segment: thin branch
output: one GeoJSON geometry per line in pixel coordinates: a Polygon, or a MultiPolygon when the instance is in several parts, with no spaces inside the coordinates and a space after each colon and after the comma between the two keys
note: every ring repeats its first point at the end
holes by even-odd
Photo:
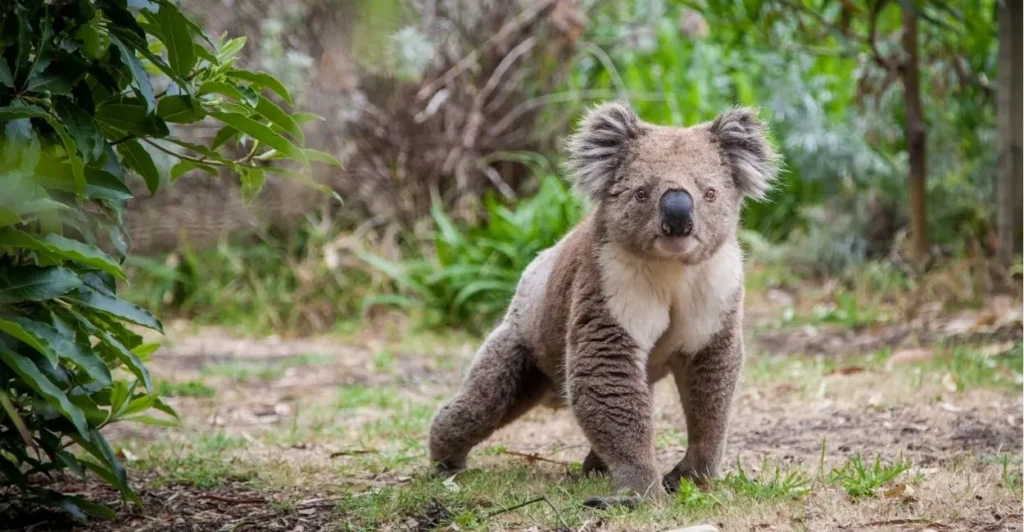
{"type": "Polygon", "coordinates": [[[504,450],[499,454],[521,457],[526,459],[529,461],[538,461],[560,465],[567,467],[571,465],[570,463],[551,459],[543,457],[536,453],[527,453],[504,450]]]}
{"type": "Polygon", "coordinates": [[[501,514],[508,513],[527,506],[541,502],[545,503],[551,508],[559,522],[565,530],[570,530],[559,511],[547,497],[541,496],[517,505],[492,512],[484,516],[484,519],[489,519],[501,514]]]}
{"type": "Polygon", "coordinates": [[[542,16],[555,5],[556,0],[543,0],[523,11],[477,48],[464,57],[444,74],[439,78],[428,84],[417,92],[417,99],[421,101],[428,99],[440,88],[450,83],[460,74],[474,65],[483,54],[507,38],[513,33],[533,23],[542,16]]]}
{"type": "Polygon", "coordinates": [[[146,138],[142,138],[143,141],[151,146],[168,155],[179,158],[179,159],[200,164],[207,164],[223,166],[228,166],[218,162],[209,163],[202,159],[192,157],[174,152],[146,138]]]}

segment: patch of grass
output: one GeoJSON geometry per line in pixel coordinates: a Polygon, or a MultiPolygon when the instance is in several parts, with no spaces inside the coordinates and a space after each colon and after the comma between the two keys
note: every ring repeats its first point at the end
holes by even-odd
{"type": "Polygon", "coordinates": [[[805,471],[795,469],[784,473],[780,467],[776,466],[772,467],[766,461],[762,466],[760,475],[753,477],[748,476],[741,462],[737,461],[737,471],[728,473],[719,483],[731,490],[737,495],[757,500],[764,500],[794,498],[800,497],[810,492],[811,478],[805,471]]]}
{"type": "Polygon", "coordinates": [[[372,363],[373,363],[374,371],[378,373],[390,374],[393,372],[394,364],[394,354],[389,351],[384,350],[377,353],[374,357],[372,363]]]}
{"type": "Polygon", "coordinates": [[[721,503],[712,493],[703,491],[698,486],[688,479],[684,478],[680,480],[680,485],[675,497],[675,503],[680,506],[689,510],[709,509],[721,503]]]}
{"type": "Polygon", "coordinates": [[[971,348],[963,347],[954,349],[950,356],[936,358],[930,367],[935,370],[948,371],[955,380],[958,390],[981,388],[1011,388],[1019,392],[1024,371],[1024,354],[1020,343],[1003,353],[992,356],[987,356],[971,348]]]}
{"type": "Polygon", "coordinates": [[[381,386],[376,387],[359,384],[341,386],[336,406],[343,410],[351,410],[359,408],[374,408],[388,410],[396,408],[402,404],[399,394],[393,388],[381,386]]]}
{"type": "Polygon", "coordinates": [[[221,452],[201,452],[186,445],[178,445],[174,447],[154,446],[148,450],[146,458],[135,464],[138,469],[156,472],[158,479],[155,484],[185,483],[202,488],[212,488],[221,486],[230,481],[246,482],[256,477],[256,472],[233,460],[228,460],[223,457],[221,452]]]}
{"type": "Polygon", "coordinates": [[[873,463],[866,463],[859,453],[847,460],[841,467],[835,468],[828,474],[827,479],[831,484],[841,486],[851,497],[858,498],[872,495],[877,489],[894,480],[912,467],[911,463],[900,458],[890,463],[883,463],[881,455],[877,455],[873,463]]]}
{"type": "Polygon", "coordinates": [[[216,389],[207,385],[201,381],[193,380],[177,382],[173,382],[162,380],[157,380],[156,385],[157,393],[161,396],[176,397],[212,398],[218,393],[216,389]]]}
{"type": "Polygon", "coordinates": [[[204,365],[200,371],[203,376],[224,377],[236,382],[251,381],[268,381],[280,378],[287,369],[291,368],[318,365],[324,365],[330,362],[331,358],[323,355],[300,355],[268,361],[235,360],[204,365]]]}
{"type": "Polygon", "coordinates": [[[1002,461],[1002,480],[1004,487],[1015,493],[1021,493],[1021,465],[1019,459],[1017,459],[1015,464],[1011,468],[1009,455],[1004,455],[1002,461]]]}
{"type": "Polygon", "coordinates": [[[219,453],[228,450],[236,449],[244,447],[247,442],[244,438],[231,436],[222,431],[211,433],[205,433],[200,435],[194,439],[194,444],[197,451],[208,453],[219,453]]]}

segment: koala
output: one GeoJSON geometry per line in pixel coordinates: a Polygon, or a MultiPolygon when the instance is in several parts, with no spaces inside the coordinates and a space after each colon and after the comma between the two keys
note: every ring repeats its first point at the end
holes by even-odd
{"type": "Polygon", "coordinates": [[[429,454],[438,474],[462,471],[472,447],[537,405],[568,406],[592,447],[583,464],[584,472],[610,472],[618,493],[584,502],[597,507],[659,499],[683,478],[702,484],[718,475],[733,400],[744,359],[742,331],[744,288],[743,259],[737,236],[744,199],[764,200],[779,172],[780,160],[767,139],[767,129],[751,108],[728,109],[711,122],[683,128],[643,123],[628,106],[613,101],[590,110],[567,143],[569,173],[592,205],[584,219],[554,246],[540,253],[524,271],[505,315],[475,355],[459,392],[436,412],[429,431],[429,454]],[[684,411],[689,444],[681,461],[663,477],[658,471],[655,458],[652,384],[671,374],[676,383],[684,411]]]}

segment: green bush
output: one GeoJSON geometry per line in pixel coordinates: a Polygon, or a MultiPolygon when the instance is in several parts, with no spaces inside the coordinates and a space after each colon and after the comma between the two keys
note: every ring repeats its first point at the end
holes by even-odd
{"type": "Polygon", "coordinates": [[[479,332],[492,324],[504,311],[515,291],[521,273],[540,251],[554,244],[576,224],[582,216],[584,204],[558,176],[548,176],[542,179],[537,194],[509,208],[492,197],[485,198],[486,222],[457,226],[436,201],[432,211],[435,229],[429,237],[432,248],[421,250],[419,256],[397,264],[365,252],[360,257],[395,283],[395,293],[367,299],[367,305],[386,304],[419,311],[428,326],[456,326],[479,332]]]}
{"type": "Polygon", "coordinates": [[[118,489],[125,499],[138,502],[115,452],[100,431],[113,422],[132,421],[161,425],[174,423],[174,411],[160,400],[144,362],[157,345],[144,343],[135,326],[161,331],[161,324],[151,313],[116,296],[117,282],[127,279],[121,264],[129,246],[122,228],[127,200],[133,197],[125,177],[134,172],[154,194],[162,184],[194,168],[213,174],[225,169],[240,175],[246,198],[260,191],[267,171],[302,177],[300,172],[268,166],[270,160],[285,159],[303,167],[313,161],[336,162],[326,154],[305,148],[300,123],[310,115],[286,113],[272,98],[288,102],[288,91],[271,76],[234,67],[233,58],[245,44],[241,39],[212,41],[170,1],[82,0],[19,0],[0,4],[0,319],[0,482],[27,501],[57,506],[80,520],[88,515],[111,516],[110,509],[38,486],[34,477],[66,468],[82,476],[89,470],[118,489]],[[202,120],[221,125],[212,148],[190,143],[175,135],[174,125],[202,120]],[[236,160],[225,156],[221,148],[229,141],[241,143],[247,155],[236,160]],[[169,171],[156,163],[151,150],[161,151],[175,162],[169,171]],[[152,407],[165,414],[158,417],[147,413],[152,407]]]}

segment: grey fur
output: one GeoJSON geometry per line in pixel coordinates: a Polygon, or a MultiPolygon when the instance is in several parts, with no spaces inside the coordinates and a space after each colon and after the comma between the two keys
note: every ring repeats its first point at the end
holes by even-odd
{"type": "Polygon", "coordinates": [[[635,495],[657,500],[684,477],[700,483],[717,475],[726,437],[731,404],[743,362],[742,321],[743,283],[742,258],[736,237],[744,197],[764,197],[779,164],[765,137],[765,129],[750,110],[730,110],[713,122],[686,128],[665,127],[641,122],[631,110],[620,104],[607,104],[591,111],[569,143],[570,166],[579,187],[595,202],[595,209],[555,246],[541,253],[525,271],[505,317],[480,349],[458,394],[436,413],[429,435],[430,456],[441,473],[463,469],[469,449],[537,404],[568,405],[593,448],[583,463],[585,472],[609,472],[624,495],[591,501],[595,506],[636,501],[635,495]],[[671,373],[675,379],[687,420],[689,445],[683,460],[663,478],[655,462],[652,384],[671,373]],[[694,235],[681,244],[661,236],[657,198],[670,189],[690,191],[694,201],[694,235]]]}

